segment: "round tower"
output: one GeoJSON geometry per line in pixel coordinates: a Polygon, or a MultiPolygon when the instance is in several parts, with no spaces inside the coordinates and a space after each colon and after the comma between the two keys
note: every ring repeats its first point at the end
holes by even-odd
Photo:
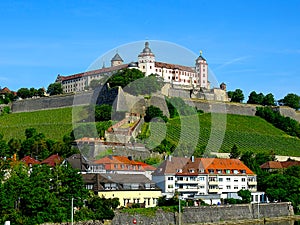
{"type": "Polygon", "coordinates": [[[111,65],[112,67],[116,66],[121,65],[123,64],[123,60],[117,52],[115,55],[111,60],[111,65]]]}
{"type": "Polygon", "coordinates": [[[145,46],[143,50],[138,56],[138,66],[141,71],[145,73],[145,76],[147,76],[153,73],[154,75],[155,71],[155,56],[152,52],[149,46],[149,42],[145,42],[145,46]]]}
{"type": "Polygon", "coordinates": [[[196,72],[198,80],[197,84],[201,87],[208,89],[209,89],[208,72],[208,65],[206,60],[202,55],[202,51],[200,51],[200,55],[199,56],[196,60],[196,72]]]}

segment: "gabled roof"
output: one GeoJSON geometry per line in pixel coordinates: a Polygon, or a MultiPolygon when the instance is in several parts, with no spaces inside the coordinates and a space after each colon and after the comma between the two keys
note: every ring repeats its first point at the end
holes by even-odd
{"type": "Polygon", "coordinates": [[[41,162],[29,156],[26,156],[19,161],[26,163],[28,165],[32,164],[31,165],[41,164],[41,162]]]}
{"type": "Polygon", "coordinates": [[[112,61],[122,61],[123,63],[123,60],[117,52],[115,55],[111,60],[112,61]]]}
{"type": "Polygon", "coordinates": [[[261,169],[282,169],[282,166],[280,162],[276,161],[269,161],[265,163],[260,166],[261,169]]]}
{"type": "Polygon", "coordinates": [[[94,164],[103,164],[105,165],[105,169],[110,170],[128,170],[128,168],[124,167],[123,169],[119,168],[114,168],[114,164],[130,165],[135,166],[141,166],[141,169],[136,171],[154,171],[156,168],[152,166],[142,162],[138,162],[128,158],[129,157],[123,156],[107,156],[100,159],[93,161],[94,164]]]}
{"type": "Polygon", "coordinates": [[[184,167],[189,160],[189,158],[181,157],[168,157],[168,159],[164,160],[161,164],[154,172],[152,175],[155,176],[174,175],[181,169],[184,167]]]}
{"type": "Polygon", "coordinates": [[[91,163],[81,154],[73,154],[73,155],[65,159],[72,167],[72,168],[77,169],[84,171],[87,171],[88,168],[86,167],[91,163]]]}
{"type": "Polygon", "coordinates": [[[174,64],[167,63],[163,62],[155,62],[155,67],[169,69],[178,70],[190,72],[194,73],[196,71],[191,67],[185,66],[174,64]]]}
{"type": "Polygon", "coordinates": [[[238,159],[234,159],[214,158],[201,158],[201,162],[203,165],[206,174],[207,173],[212,173],[208,171],[210,170],[214,170],[214,173],[218,174],[217,170],[222,170],[222,173],[226,173],[223,171],[227,170],[230,170],[230,174],[234,174],[234,170],[240,171],[244,171],[247,174],[254,174],[245,164],[238,159]]]}
{"type": "Polygon", "coordinates": [[[293,166],[300,166],[300,161],[282,161],[284,162],[276,161],[269,161],[265,163],[260,166],[261,169],[280,169],[287,168],[293,166]]]}
{"type": "Polygon", "coordinates": [[[55,155],[52,155],[41,162],[41,164],[48,164],[48,165],[53,167],[61,163],[62,159],[58,154],[53,154],[55,155]]]}

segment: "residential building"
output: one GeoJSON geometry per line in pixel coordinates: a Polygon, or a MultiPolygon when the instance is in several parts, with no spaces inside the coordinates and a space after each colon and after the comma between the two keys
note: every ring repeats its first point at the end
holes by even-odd
{"type": "Polygon", "coordinates": [[[182,169],[186,164],[189,160],[188,158],[180,157],[176,157],[168,156],[160,165],[154,172],[152,175],[152,179],[156,184],[156,185],[162,189],[163,195],[167,196],[167,198],[173,197],[175,193],[176,189],[175,185],[176,177],[176,173],[182,171],[182,169]]]}
{"type": "Polygon", "coordinates": [[[110,198],[118,198],[120,202],[120,207],[127,207],[135,203],[139,203],[143,207],[156,207],[158,198],[162,196],[161,189],[157,188],[154,182],[149,179],[145,176],[141,174],[82,174],[83,178],[86,188],[93,191],[101,197],[110,198]]]}
{"type": "Polygon", "coordinates": [[[26,157],[23,157],[20,161],[25,163],[27,166],[32,167],[34,165],[41,164],[41,163],[40,161],[33,158],[29,156],[24,156],[26,157]]]}
{"type": "Polygon", "coordinates": [[[152,166],[142,162],[138,162],[133,160],[132,157],[118,156],[114,156],[110,155],[102,158],[93,162],[96,165],[101,165],[105,169],[106,173],[125,174],[130,174],[143,175],[147,177],[147,178],[151,180],[152,176],[153,171],[154,172],[156,168],[152,166]]]}
{"type": "Polygon", "coordinates": [[[255,174],[245,165],[239,159],[203,158],[194,158],[192,155],[191,159],[187,158],[182,159],[182,158],[171,157],[163,162],[161,166],[157,168],[153,175],[153,180],[162,190],[164,195],[170,196],[176,192],[178,192],[183,199],[191,198],[192,199],[200,199],[207,200],[209,204],[212,204],[212,199],[238,198],[237,192],[242,189],[251,191],[253,193],[257,191],[257,179],[255,174]]]}

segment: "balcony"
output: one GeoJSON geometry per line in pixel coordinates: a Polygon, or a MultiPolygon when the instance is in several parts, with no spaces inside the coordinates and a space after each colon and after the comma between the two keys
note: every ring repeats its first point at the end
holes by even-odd
{"type": "Polygon", "coordinates": [[[257,181],[248,181],[248,185],[251,186],[256,186],[257,185],[257,181]]]}
{"type": "Polygon", "coordinates": [[[180,184],[197,184],[200,182],[196,180],[191,180],[187,179],[189,180],[176,180],[175,183],[180,184]]]}
{"type": "Polygon", "coordinates": [[[218,185],[220,183],[216,180],[211,180],[213,181],[209,181],[208,184],[211,185],[218,185]]]}
{"type": "Polygon", "coordinates": [[[218,193],[219,192],[219,188],[217,187],[213,188],[212,188],[207,191],[210,193],[218,193]]]}

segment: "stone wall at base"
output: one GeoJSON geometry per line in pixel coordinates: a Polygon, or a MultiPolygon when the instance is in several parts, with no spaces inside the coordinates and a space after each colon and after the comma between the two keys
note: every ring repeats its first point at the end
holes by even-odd
{"type": "MultiPolygon", "coordinates": [[[[270,204],[247,204],[233,205],[211,206],[189,207],[184,207],[182,215],[182,224],[193,224],[211,222],[229,221],[242,220],[248,220],[260,218],[269,218],[290,216],[294,215],[294,213],[290,203],[272,203],[270,204]]],[[[178,213],[165,212],[161,210],[158,210],[155,216],[145,216],[137,214],[132,215],[125,213],[117,213],[112,221],[112,225],[132,224],[133,219],[136,219],[138,223],[136,224],[145,224],[149,225],[153,224],[162,225],[178,225],[178,213]]]]}

